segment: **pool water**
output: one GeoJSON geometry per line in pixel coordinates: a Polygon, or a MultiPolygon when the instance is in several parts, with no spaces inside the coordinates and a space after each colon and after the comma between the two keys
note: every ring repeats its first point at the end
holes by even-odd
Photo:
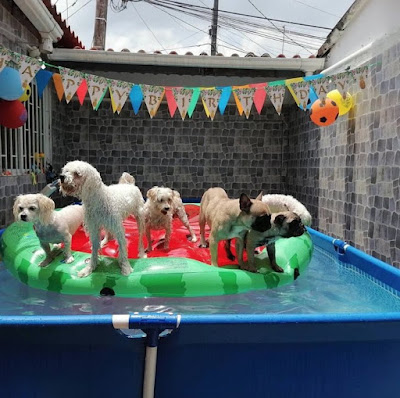
{"type": "Polygon", "coordinates": [[[371,277],[360,272],[353,266],[339,262],[334,256],[316,246],[312,260],[304,274],[291,284],[273,289],[254,291],[248,293],[222,296],[190,298],[131,298],[83,296],[73,296],[31,288],[14,278],[0,262],[0,315],[72,315],[141,312],[171,312],[185,314],[316,314],[339,313],[367,313],[400,312],[400,296],[371,277]]]}

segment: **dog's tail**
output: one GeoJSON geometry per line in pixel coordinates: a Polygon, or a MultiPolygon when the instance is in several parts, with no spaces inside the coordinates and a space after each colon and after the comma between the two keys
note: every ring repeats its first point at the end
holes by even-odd
{"type": "Polygon", "coordinates": [[[135,178],[133,176],[126,172],[123,172],[119,180],[119,184],[135,184],[135,178]]]}

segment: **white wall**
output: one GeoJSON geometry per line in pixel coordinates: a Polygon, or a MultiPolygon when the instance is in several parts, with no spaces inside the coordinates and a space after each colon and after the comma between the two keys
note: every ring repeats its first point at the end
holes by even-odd
{"type": "Polygon", "coordinates": [[[384,42],[385,37],[389,37],[393,35],[399,35],[399,42],[400,38],[399,30],[400,26],[400,0],[363,0],[364,4],[360,11],[353,18],[343,32],[341,32],[338,40],[331,50],[327,58],[326,67],[329,67],[347,57],[356,51],[368,46],[371,43],[377,41],[384,42]]]}

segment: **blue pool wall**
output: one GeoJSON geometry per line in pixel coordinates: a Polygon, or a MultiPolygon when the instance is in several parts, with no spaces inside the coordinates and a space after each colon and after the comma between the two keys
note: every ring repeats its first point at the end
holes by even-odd
{"type": "MultiPolygon", "coordinates": [[[[182,315],[178,328],[159,340],[155,397],[242,397],[248,395],[259,397],[273,396],[279,398],[362,397],[366,398],[391,397],[399,386],[397,367],[400,350],[400,313],[384,313],[380,314],[232,315],[182,315]]],[[[78,316],[0,316],[0,379],[2,395],[9,397],[38,397],[45,398],[94,397],[112,395],[141,397],[146,342],[144,338],[128,338],[125,332],[114,329],[111,315],[86,315],[78,316]]],[[[315,245],[340,258],[344,265],[354,267],[367,275],[373,274],[382,283],[388,283],[398,294],[400,285],[400,271],[333,238],[310,229],[315,245]]],[[[131,316],[132,328],[148,330],[158,328],[176,315],[144,313],[131,316]]]]}

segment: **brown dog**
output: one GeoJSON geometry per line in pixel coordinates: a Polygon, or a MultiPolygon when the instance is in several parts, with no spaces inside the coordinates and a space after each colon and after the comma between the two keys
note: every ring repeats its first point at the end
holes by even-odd
{"type": "Polygon", "coordinates": [[[236,248],[238,255],[239,268],[244,268],[243,258],[242,254],[243,250],[243,238],[248,230],[255,229],[259,232],[266,232],[271,226],[270,219],[271,217],[269,207],[261,201],[262,193],[253,201],[246,194],[242,193],[239,199],[230,199],[225,191],[221,188],[209,188],[203,195],[201,200],[199,220],[200,228],[200,247],[207,247],[205,236],[205,224],[209,224],[210,230],[209,243],[211,255],[211,264],[218,267],[218,241],[236,238],[236,248]]]}
{"type": "MultiPolygon", "coordinates": [[[[275,239],[273,238],[282,237],[287,238],[301,236],[306,230],[301,219],[297,214],[291,211],[285,211],[277,213],[272,213],[271,218],[271,228],[263,232],[258,231],[253,229],[249,231],[245,238],[246,247],[248,259],[248,269],[256,271],[254,253],[256,248],[263,245],[267,245],[267,250],[271,266],[272,269],[276,272],[283,272],[283,269],[276,263],[275,248],[275,239]]],[[[229,240],[225,246],[228,258],[232,260],[235,258],[232,253],[229,240]]],[[[237,255],[243,255],[243,251],[239,254],[237,251],[237,255]]]]}

